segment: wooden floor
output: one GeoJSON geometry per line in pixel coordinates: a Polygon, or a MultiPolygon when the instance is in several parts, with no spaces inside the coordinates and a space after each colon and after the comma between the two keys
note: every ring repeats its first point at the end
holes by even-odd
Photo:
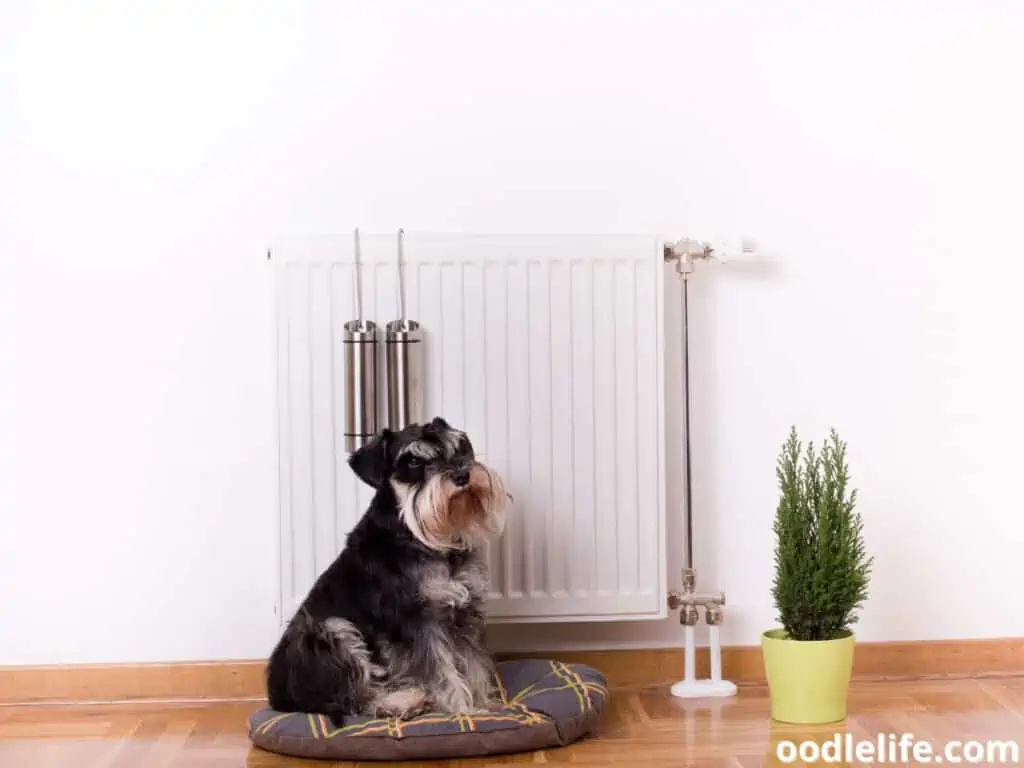
{"type": "MultiPolygon", "coordinates": [[[[951,740],[1014,741],[1024,746],[1024,677],[901,683],[855,683],[850,693],[850,717],[845,724],[815,727],[784,726],[770,722],[766,690],[761,687],[741,688],[738,698],[715,702],[686,702],[670,698],[665,687],[614,689],[600,734],[570,747],[542,753],[431,763],[435,766],[483,766],[522,762],[588,765],[688,766],[692,767],[792,765],[776,757],[776,747],[782,740],[826,742],[839,733],[860,740],[909,733],[941,752],[951,740]]],[[[343,764],[285,759],[251,747],[245,735],[245,718],[261,701],[191,704],[42,705],[0,707],[0,766],[7,768],[196,768],[318,766],[343,764]]],[[[962,764],[1024,764],[993,760],[962,764]]]]}

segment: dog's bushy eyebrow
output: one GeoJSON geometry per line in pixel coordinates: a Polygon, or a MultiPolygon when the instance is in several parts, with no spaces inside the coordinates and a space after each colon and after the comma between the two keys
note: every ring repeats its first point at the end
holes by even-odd
{"type": "Polygon", "coordinates": [[[438,447],[425,440],[414,440],[402,450],[402,454],[410,454],[426,460],[430,460],[436,458],[439,452],[438,447]]]}
{"type": "Polygon", "coordinates": [[[443,445],[443,448],[447,456],[451,457],[456,455],[461,452],[465,451],[468,446],[468,441],[464,432],[456,430],[451,430],[440,435],[440,439],[443,445]]]}
{"type": "Polygon", "coordinates": [[[443,430],[435,430],[425,429],[415,438],[406,443],[398,452],[396,459],[408,454],[429,462],[439,459],[451,459],[471,452],[472,447],[468,437],[464,431],[450,428],[443,430]]]}

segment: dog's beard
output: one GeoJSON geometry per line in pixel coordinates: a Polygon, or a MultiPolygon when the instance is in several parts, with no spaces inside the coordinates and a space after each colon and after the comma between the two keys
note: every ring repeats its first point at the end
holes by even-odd
{"type": "Polygon", "coordinates": [[[425,546],[433,550],[472,549],[491,537],[500,535],[504,529],[509,497],[499,474],[482,464],[474,462],[469,473],[469,482],[464,486],[458,486],[445,475],[432,475],[423,485],[411,486],[394,481],[393,485],[399,500],[401,519],[416,539],[425,546]]]}

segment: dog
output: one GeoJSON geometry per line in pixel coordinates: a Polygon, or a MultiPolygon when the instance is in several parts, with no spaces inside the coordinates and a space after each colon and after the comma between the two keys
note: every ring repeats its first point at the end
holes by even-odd
{"type": "Polygon", "coordinates": [[[343,551],[319,577],[285,629],[265,668],[268,702],[275,711],[322,713],[336,722],[350,716],[409,718],[426,712],[479,714],[496,703],[495,665],[483,646],[488,573],[479,551],[482,543],[504,531],[509,495],[499,474],[477,460],[469,437],[439,417],[395,432],[386,428],[348,458],[349,467],[376,492],[366,512],[347,537],[343,551]]]}

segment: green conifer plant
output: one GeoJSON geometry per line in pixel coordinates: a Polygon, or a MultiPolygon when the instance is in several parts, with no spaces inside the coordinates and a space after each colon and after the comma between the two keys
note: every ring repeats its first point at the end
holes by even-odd
{"type": "Polygon", "coordinates": [[[857,613],[868,596],[868,587],[874,559],[867,556],[863,539],[863,522],[856,508],[857,490],[850,488],[850,477],[846,457],[847,447],[833,428],[819,453],[812,442],[804,448],[793,426],[778,458],[777,473],[780,495],[774,521],[776,543],[772,594],[780,623],[789,639],[799,641],[834,640],[851,634],[851,626],[858,621],[857,613]]]}

